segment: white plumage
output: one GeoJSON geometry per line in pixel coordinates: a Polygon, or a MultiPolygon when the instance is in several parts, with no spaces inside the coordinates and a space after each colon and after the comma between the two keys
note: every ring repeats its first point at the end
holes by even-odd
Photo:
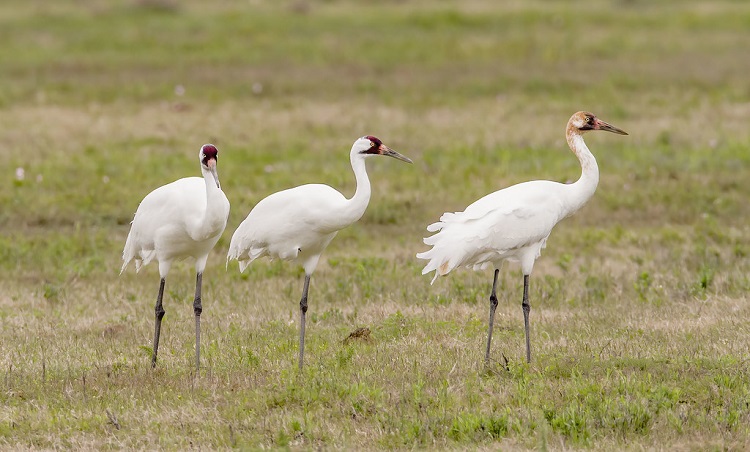
{"type": "MultiPolygon", "coordinates": [[[[330,186],[319,184],[307,184],[275,193],[263,199],[256,205],[234,233],[230,246],[228,259],[239,259],[240,272],[243,272],[252,261],[263,256],[285,260],[298,260],[308,274],[313,273],[320,255],[335,236],[338,231],[356,222],[364,213],[368,201],[357,203],[353,205],[340,193],[330,186]]],[[[357,197],[362,199],[366,193],[362,193],[357,197]]]]}
{"type": "Polygon", "coordinates": [[[161,320],[164,314],[162,303],[165,281],[174,260],[189,257],[196,258],[195,269],[197,274],[194,307],[196,323],[196,366],[199,367],[200,353],[200,315],[202,311],[201,298],[202,275],[206,265],[208,254],[218,241],[226,226],[230,207],[229,202],[220,187],[216,165],[219,152],[214,145],[207,144],[202,146],[199,156],[203,177],[190,177],[181,179],[153,190],[142,200],[135,214],[123,252],[122,273],[131,261],[135,260],[136,272],[155,258],[158,262],[161,281],[155,311],[155,329],[152,365],[156,363],[159,341],[161,320]]]}
{"type": "Polygon", "coordinates": [[[350,154],[350,159],[357,183],[356,193],[349,199],[328,185],[308,184],[277,192],[263,199],[255,206],[233,234],[226,260],[239,260],[240,271],[244,271],[253,260],[264,256],[300,262],[305,271],[305,281],[300,306],[300,337],[299,366],[302,367],[304,350],[305,316],[310,278],[316,267],[322,253],[338,232],[361,218],[365,211],[371,195],[371,188],[365,165],[365,158],[375,155],[385,155],[411,163],[411,160],[384,145],[377,137],[365,136],[354,142],[350,154]]]}
{"type": "Polygon", "coordinates": [[[423,274],[436,270],[432,283],[441,275],[445,275],[460,265],[477,270],[494,265],[496,269],[506,260],[520,262],[524,271],[530,270],[544,245],[554,225],[563,217],[566,210],[564,197],[557,196],[555,182],[545,181],[534,181],[519,184],[485,196],[469,206],[462,212],[444,213],[439,221],[427,227],[428,232],[440,232],[423,240],[425,244],[433,246],[431,250],[419,254],[418,258],[430,260],[423,270],[423,274]]]}
{"type": "Polygon", "coordinates": [[[497,304],[496,291],[497,276],[504,260],[519,262],[524,276],[524,298],[523,303],[527,350],[527,361],[530,361],[530,346],[528,328],[528,278],[554,226],[562,219],[573,214],[588,201],[595,191],[599,180],[598,167],[596,161],[583,140],[582,135],[589,130],[604,130],[620,134],[627,133],[600,120],[589,112],[578,112],[570,118],[566,131],[567,142],[582,166],[582,175],[576,183],[568,184],[540,180],[521,183],[487,195],[468,206],[463,212],[444,213],[439,221],[428,226],[427,231],[437,233],[424,239],[424,243],[433,246],[430,250],[417,254],[417,258],[429,260],[421,274],[436,271],[432,281],[460,267],[466,267],[478,270],[494,266],[495,272],[491,296],[489,332],[485,359],[489,361],[489,354],[495,309],[497,304]]]}

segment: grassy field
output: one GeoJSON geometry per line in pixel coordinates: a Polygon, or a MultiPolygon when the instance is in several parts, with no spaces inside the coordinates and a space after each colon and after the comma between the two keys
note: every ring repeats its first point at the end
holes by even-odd
{"type": "Polygon", "coordinates": [[[95,0],[53,1],[0,2],[0,150],[0,448],[7,449],[391,449],[570,449],[745,450],[750,448],[750,97],[749,73],[750,3],[743,1],[615,0],[581,3],[558,1],[260,1],[95,0]],[[631,135],[589,134],[586,141],[599,160],[601,183],[589,205],[556,227],[530,281],[532,364],[525,364],[520,270],[511,264],[503,268],[490,368],[482,363],[492,272],[459,271],[430,285],[417,258],[426,225],[494,190],[529,179],[576,180],[581,170],[563,141],[566,121],[576,110],[589,110],[631,135]],[[293,264],[258,260],[245,274],[223,266],[231,234],[255,203],[274,191],[309,182],[325,182],[351,196],[355,187],[347,155],[353,140],[370,133],[415,161],[412,166],[381,158],[368,161],[374,196],[363,219],[333,240],[311,282],[305,369],[296,371],[298,307],[303,272],[293,264]],[[232,205],[228,228],[210,258],[204,279],[202,370],[193,370],[193,262],[175,264],[168,280],[159,364],[150,369],[153,311],[159,279],[157,265],[119,275],[122,247],[137,203],[153,188],[181,177],[200,175],[196,155],[206,141],[218,145],[221,184],[232,205]],[[358,327],[370,328],[370,340],[343,341],[358,327]]]}

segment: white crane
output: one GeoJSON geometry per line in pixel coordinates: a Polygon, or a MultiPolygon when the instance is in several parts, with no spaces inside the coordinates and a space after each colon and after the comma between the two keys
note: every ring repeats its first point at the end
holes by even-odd
{"type": "Polygon", "coordinates": [[[156,365],[162,319],[165,313],[162,304],[165,280],[174,260],[189,257],[195,258],[196,284],[194,304],[196,339],[196,369],[200,368],[200,316],[202,312],[201,294],[202,278],[209,253],[218,241],[226,226],[230,208],[229,202],[220,187],[217,169],[218,150],[213,144],[206,144],[201,147],[199,158],[203,177],[193,177],[183,178],[153,190],[142,200],[135,214],[123,252],[123,272],[131,260],[135,259],[136,272],[156,257],[159,264],[160,284],[155,310],[155,327],[152,360],[152,368],[156,365]]]}
{"type": "Polygon", "coordinates": [[[533,266],[555,225],[581,208],[594,195],[599,179],[597,162],[583,140],[583,134],[591,130],[603,130],[623,135],[628,133],[605,122],[588,112],[577,112],[569,120],[566,131],[567,143],[581,164],[582,174],[577,182],[569,184],[540,180],[525,182],[488,194],[470,205],[462,212],[445,212],[437,222],[428,226],[427,231],[437,233],[424,239],[424,243],[433,246],[430,250],[417,254],[417,258],[429,260],[421,274],[435,271],[433,283],[438,276],[445,275],[459,267],[468,267],[478,270],[493,266],[495,270],[490,301],[489,328],[485,359],[489,362],[489,357],[495,310],[497,305],[496,288],[499,270],[505,260],[519,262],[524,276],[524,288],[522,304],[524,315],[527,363],[531,358],[529,332],[529,316],[530,306],[528,298],[529,279],[533,266]]]}
{"type": "Polygon", "coordinates": [[[338,232],[359,220],[365,211],[371,197],[371,188],[365,165],[365,158],[376,155],[388,156],[410,163],[410,159],[384,145],[381,140],[373,136],[365,136],[355,141],[350,151],[350,160],[357,184],[355,193],[351,199],[346,199],[340,192],[325,184],[308,184],[277,192],[263,199],[255,206],[233,234],[227,257],[227,262],[233,259],[239,260],[239,268],[242,273],[252,261],[263,256],[301,262],[305,272],[304,286],[300,304],[299,368],[303,366],[305,327],[305,316],[308,306],[308,291],[311,277],[322,253],[338,232]]]}

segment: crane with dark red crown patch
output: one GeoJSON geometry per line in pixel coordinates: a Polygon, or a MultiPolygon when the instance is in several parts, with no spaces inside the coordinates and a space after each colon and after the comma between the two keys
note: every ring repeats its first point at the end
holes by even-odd
{"type": "Polygon", "coordinates": [[[299,365],[302,369],[304,353],[305,321],[310,280],[322,253],[338,232],[359,220],[363,215],[370,200],[371,188],[365,165],[365,158],[376,155],[388,156],[411,164],[410,159],[391,149],[374,136],[365,136],[355,141],[351,149],[350,160],[357,184],[355,193],[350,200],[328,185],[318,184],[308,184],[277,192],[263,199],[255,206],[233,234],[226,261],[238,259],[241,273],[254,260],[263,256],[300,262],[305,270],[305,277],[300,309],[299,365]]]}
{"type": "Polygon", "coordinates": [[[201,147],[199,158],[203,177],[190,177],[181,179],[153,190],[145,197],[137,208],[123,252],[123,272],[131,260],[135,260],[136,272],[155,258],[159,262],[160,284],[155,310],[155,327],[152,357],[152,367],[156,366],[160,335],[161,322],[165,313],[162,303],[165,281],[174,260],[189,257],[195,258],[196,286],[194,304],[196,339],[196,369],[200,367],[200,316],[202,312],[201,294],[202,278],[209,253],[218,241],[226,226],[230,207],[229,202],[220,187],[217,170],[218,150],[213,144],[206,144],[201,147]]]}

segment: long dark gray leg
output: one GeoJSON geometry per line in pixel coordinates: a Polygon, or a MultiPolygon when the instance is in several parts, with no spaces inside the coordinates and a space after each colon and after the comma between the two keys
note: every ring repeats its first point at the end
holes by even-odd
{"type": "Polygon", "coordinates": [[[308,307],[307,300],[310,281],[310,275],[305,275],[304,287],[302,297],[300,301],[300,314],[301,318],[300,325],[299,353],[299,369],[302,370],[304,353],[305,326],[305,322],[306,314],[308,307]]]}
{"type": "Polygon", "coordinates": [[[522,306],[524,314],[525,331],[526,347],[526,353],[527,363],[530,363],[531,359],[530,343],[529,326],[529,318],[530,306],[528,297],[529,281],[529,275],[524,275],[524,286],[523,299],[522,306]]]}
{"type": "Polygon", "coordinates": [[[485,364],[489,364],[491,343],[493,328],[495,312],[496,308],[498,304],[498,300],[496,294],[496,288],[499,271],[499,269],[495,269],[492,290],[490,298],[490,303],[489,326],[487,344],[486,349],[485,364]]]}
{"type": "Polygon", "coordinates": [[[157,300],[155,307],[155,328],[153,345],[152,360],[152,368],[154,368],[156,364],[160,336],[161,322],[165,312],[162,305],[163,294],[165,285],[165,278],[161,278],[159,290],[157,300]]]}
{"type": "Polygon", "coordinates": [[[202,272],[197,273],[196,282],[195,297],[193,307],[194,307],[195,319],[196,345],[195,343],[196,359],[196,370],[199,370],[200,366],[200,318],[202,311],[201,297],[202,277],[202,272]]]}

